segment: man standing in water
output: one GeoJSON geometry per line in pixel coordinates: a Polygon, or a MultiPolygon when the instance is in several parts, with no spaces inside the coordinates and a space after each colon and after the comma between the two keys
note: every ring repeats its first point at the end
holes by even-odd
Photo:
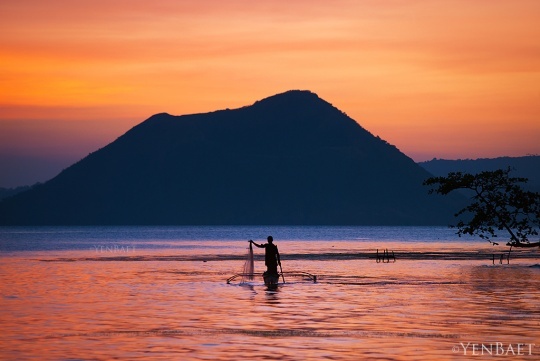
{"type": "Polygon", "coordinates": [[[270,275],[278,275],[277,266],[281,265],[279,252],[277,246],[273,242],[273,237],[268,235],[267,239],[268,243],[264,244],[258,244],[251,240],[249,241],[254,245],[259,248],[265,248],[265,265],[267,266],[267,270],[265,273],[270,275]]]}

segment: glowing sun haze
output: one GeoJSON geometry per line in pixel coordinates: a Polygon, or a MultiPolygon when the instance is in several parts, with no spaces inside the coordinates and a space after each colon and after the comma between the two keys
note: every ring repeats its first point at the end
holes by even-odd
{"type": "Polygon", "coordinates": [[[123,0],[61,1],[20,0],[0,2],[0,186],[13,186],[47,180],[52,174],[23,178],[17,168],[50,161],[53,174],[112,140],[154,113],[189,114],[248,105],[261,98],[292,89],[309,89],[344,111],[366,129],[393,144],[417,161],[434,158],[469,158],[524,155],[540,151],[540,0],[389,1],[303,0],[293,1],[235,0],[231,1],[123,0]]]}

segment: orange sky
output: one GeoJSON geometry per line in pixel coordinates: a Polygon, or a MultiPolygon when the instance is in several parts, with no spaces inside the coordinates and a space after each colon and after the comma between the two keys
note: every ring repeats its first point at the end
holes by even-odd
{"type": "Polygon", "coordinates": [[[155,113],[187,114],[248,105],[259,99],[291,89],[308,89],[347,113],[369,131],[393,144],[417,161],[434,158],[469,158],[524,155],[540,151],[540,0],[417,1],[389,0],[345,1],[301,0],[293,1],[235,0],[231,1],[127,0],[59,1],[19,0],[0,2],[0,186],[13,186],[12,182],[26,184],[47,179],[7,180],[16,176],[13,159],[57,159],[55,172],[110,142],[133,126],[155,113]]]}

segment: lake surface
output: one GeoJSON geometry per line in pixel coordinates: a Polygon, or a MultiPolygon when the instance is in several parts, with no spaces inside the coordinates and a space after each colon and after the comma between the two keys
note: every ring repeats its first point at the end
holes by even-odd
{"type": "MultiPolygon", "coordinates": [[[[399,360],[540,359],[540,249],[512,250],[510,261],[499,259],[508,252],[503,240],[495,247],[484,241],[457,237],[452,229],[427,227],[4,227],[0,232],[0,359],[13,360],[316,360],[350,360],[373,359],[399,360]],[[285,282],[276,289],[268,289],[258,274],[253,281],[241,284],[239,279],[227,284],[227,278],[242,271],[248,250],[248,239],[262,242],[271,234],[281,253],[285,282]],[[286,273],[301,271],[317,275],[317,283],[286,273]],[[377,260],[383,249],[389,249],[390,262],[377,260]]],[[[255,272],[264,272],[263,250],[255,248],[255,272]]]]}

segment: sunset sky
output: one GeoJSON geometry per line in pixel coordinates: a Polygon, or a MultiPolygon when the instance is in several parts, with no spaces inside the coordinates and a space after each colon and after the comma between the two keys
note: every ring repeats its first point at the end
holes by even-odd
{"type": "Polygon", "coordinates": [[[518,156],[540,153],[540,0],[389,1],[305,0],[290,1],[218,0],[91,0],[18,0],[0,2],[0,187],[13,187],[47,180],[69,165],[110,142],[153,114],[163,112],[178,115],[240,107],[265,97],[292,89],[311,90],[346,113],[367,130],[391,143],[415,160],[518,156]]]}

